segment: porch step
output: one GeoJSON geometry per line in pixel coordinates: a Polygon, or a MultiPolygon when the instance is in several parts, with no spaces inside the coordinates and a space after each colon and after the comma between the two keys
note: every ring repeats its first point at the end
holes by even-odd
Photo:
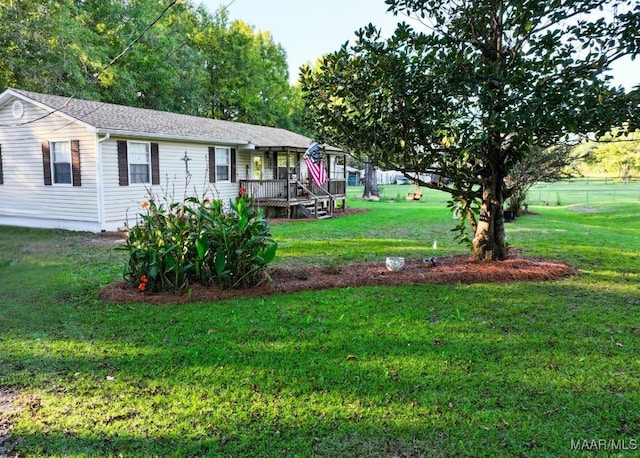
{"type": "Polygon", "coordinates": [[[314,217],[317,219],[327,219],[333,216],[324,210],[318,210],[316,213],[314,204],[310,204],[300,204],[298,207],[299,213],[305,217],[309,218],[314,217]]]}

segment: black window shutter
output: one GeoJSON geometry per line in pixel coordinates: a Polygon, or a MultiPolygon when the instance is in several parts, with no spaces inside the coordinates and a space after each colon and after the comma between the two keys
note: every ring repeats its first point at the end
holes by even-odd
{"type": "Polygon", "coordinates": [[[52,184],[51,160],[50,153],[50,145],[48,141],[42,141],[43,170],[44,176],[44,186],[51,186],[52,184]]]}
{"type": "Polygon", "coordinates": [[[230,160],[231,162],[230,167],[230,171],[231,175],[230,178],[231,182],[235,182],[237,181],[236,176],[237,169],[236,158],[236,150],[235,148],[231,148],[230,153],[230,160]]]}
{"type": "Polygon", "coordinates": [[[152,185],[156,185],[160,184],[160,180],[159,157],[159,147],[158,143],[151,143],[151,165],[152,185]]]}
{"type": "Polygon", "coordinates": [[[73,186],[81,186],[80,156],[80,151],[79,140],[71,140],[70,144],[71,148],[72,175],[72,180],[73,186]]]}
{"type": "Polygon", "coordinates": [[[208,148],[209,156],[209,182],[211,183],[215,183],[216,181],[216,172],[215,151],[215,147],[210,147],[208,148]]]}
{"type": "Polygon", "coordinates": [[[2,153],[1,144],[0,147],[0,185],[3,184],[4,184],[3,178],[3,174],[2,157],[2,153]]]}
{"type": "Polygon", "coordinates": [[[128,177],[128,168],[127,145],[127,141],[117,141],[118,166],[119,184],[121,186],[128,186],[129,182],[128,177]]]}

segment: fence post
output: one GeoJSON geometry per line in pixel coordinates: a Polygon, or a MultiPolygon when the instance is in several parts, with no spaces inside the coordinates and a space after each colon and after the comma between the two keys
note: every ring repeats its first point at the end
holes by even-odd
{"type": "Polygon", "coordinates": [[[586,182],[586,203],[589,203],[589,177],[587,177],[586,182]]]}

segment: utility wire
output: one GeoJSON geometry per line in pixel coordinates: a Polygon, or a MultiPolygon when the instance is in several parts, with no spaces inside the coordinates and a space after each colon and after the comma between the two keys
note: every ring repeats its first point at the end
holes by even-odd
{"type": "MultiPolygon", "coordinates": [[[[171,8],[176,4],[178,0],[173,0],[135,39],[125,47],[123,51],[119,55],[114,58],[103,68],[95,75],[92,82],[96,83],[102,74],[111,67],[131,49],[168,11],[171,8]]],[[[42,120],[59,111],[70,103],[71,100],[74,99],[80,90],[84,89],[89,82],[87,82],[71,96],[60,106],[51,112],[32,120],[16,124],[0,125],[0,128],[13,127],[19,127],[42,120]]],[[[81,115],[86,116],[99,110],[108,102],[102,102],[95,108],[81,115]]],[[[218,14],[228,9],[237,0],[231,0],[228,4],[224,5],[218,10],[218,14]]],[[[74,122],[70,120],[70,122],[54,130],[56,131],[61,129],[74,122]]]]}
{"type": "MultiPolygon", "coordinates": [[[[98,73],[94,77],[94,82],[97,82],[99,75],[115,64],[126,52],[129,49],[157,22],[176,2],[174,2],[168,6],[137,38],[128,45],[122,53],[114,59],[98,73]]],[[[60,110],[70,102],[79,91],[76,91],[65,103],[50,113],[28,122],[24,122],[20,124],[0,125],[0,128],[11,127],[18,127],[43,119],[60,110]]],[[[37,138],[45,138],[50,134],[56,131],[58,131],[76,122],[72,120],[42,135],[18,138],[17,141],[22,141],[37,138]]],[[[103,102],[98,104],[95,108],[81,114],[81,116],[86,116],[100,110],[107,102],[103,102]]],[[[223,6],[218,10],[217,14],[225,10],[237,0],[232,0],[227,5],[223,6]]],[[[87,82],[82,87],[82,88],[86,87],[87,82]]]]}
{"type": "Polygon", "coordinates": [[[124,50],[109,62],[94,78],[96,82],[101,75],[112,66],[132,48],[153,26],[176,4],[178,0],[172,0],[172,2],[161,12],[159,16],[146,27],[130,44],[126,46],[124,50]]]}
{"type": "MultiPolygon", "coordinates": [[[[124,48],[122,52],[115,57],[103,68],[95,75],[92,81],[88,81],[80,88],[73,93],[63,104],[52,111],[44,115],[25,122],[14,124],[0,125],[0,128],[7,127],[19,127],[39,121],[46,118],[59,111],[69,104],[81,90],[85,88],[90,82],[95,83],[102,74],[116,63],[121,58],[138,42],[139,42],[150,29],[163,18],[166,13],[176,4],[178,0],[172,0],[156,18],[149,24],[145,28],[139,35],[124,48]]],[[[90,112],[91,113],[99,109],[104,104],[102,104],[90,112]]]]}
{"type": "Polygon", "coordinates": [[[223,6],[220,10],[221,12],[226,10],[234,3],[235,3],[236,0],[231,0],[228,4],[223,6]]]}

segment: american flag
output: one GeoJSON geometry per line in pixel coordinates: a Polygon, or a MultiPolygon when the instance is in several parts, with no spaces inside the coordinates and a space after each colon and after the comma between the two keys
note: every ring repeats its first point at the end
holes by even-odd
{"type": "Polygon", "coordinates": [[[320,149],[320,145],[317,143],[313,143],[307,150],[304,155],[305,160],[309,174],[316,185],[321,187],[327,180],[327,173],[323,162],[322,153],[320,149]]]}

